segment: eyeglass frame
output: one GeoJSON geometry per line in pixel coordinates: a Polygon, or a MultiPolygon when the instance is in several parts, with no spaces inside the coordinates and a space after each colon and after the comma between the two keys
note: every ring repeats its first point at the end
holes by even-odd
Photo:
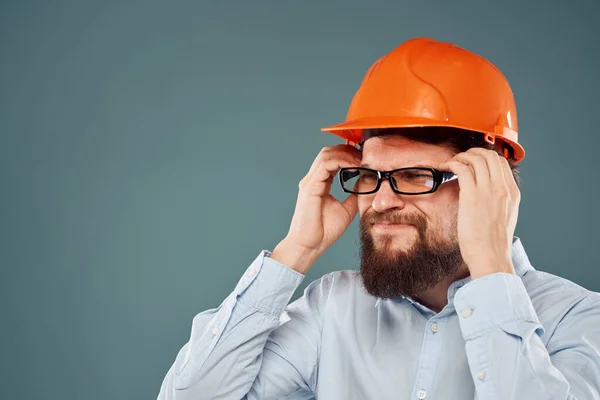
{"type": "Polygon", "coordinates": [[[350,194],[364,195],[376,193],[380,189],[383,178],[387,179],[394,193],[405,195],[418,195],[434,193],[442,184],[452,181],[458,178],[457,174],[447,171],[440,171],[434,168],[422,167],[405,167],[387,171],[381,171],[364,167],[345,167],[340,169],[338,176],[339,176],[339,181],[343,191],[350,194]],[[431,172],[433,179],[433,186],[429,191],[425,192],[411,193],[399,191],[396,186],[392,178],[392,174],[403,170],[422,170],[431,172]],[[377,182],[374,190],[367,192],[357,192],[349,190],[344,187],[344,182],[342,178],[343,171],[356,170],[369,170],[377,174],[377,182]]]}

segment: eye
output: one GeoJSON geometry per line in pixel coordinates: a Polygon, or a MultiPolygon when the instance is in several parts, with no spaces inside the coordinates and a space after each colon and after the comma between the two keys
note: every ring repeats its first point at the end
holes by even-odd
{"type": "Polygon", "coordinates": [[[375,172],[362,170],[360,172],[360,180],[363,181],[372,181],[377,180],[377,174],[373,173],[375,172]]]}
{"type": "Polygon", "coordinates": [[[413,179],[422,178],[428,178],[432,175],[428,174],[414,174],[410,173],[412,174],[407,174],[407,178],[413,179]]]}
{"type": "Polygon", "coordinates": [[[431,174],[430,173],[410,172],[404,172],[406,173],[402,174],[402,179],[408,181],[424,181],[432,178],[431,174]]]}

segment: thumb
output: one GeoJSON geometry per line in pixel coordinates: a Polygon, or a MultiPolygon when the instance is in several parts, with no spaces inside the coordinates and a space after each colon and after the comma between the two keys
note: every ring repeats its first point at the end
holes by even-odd
{"type": "Polygon", "coordinates": [[[356,215],[358,211],[358,196],[355,194],[350,194],[342,203],[343,208],[345,209],[348,214],[349,221],[351,222],[354,218],[356,215]]]}

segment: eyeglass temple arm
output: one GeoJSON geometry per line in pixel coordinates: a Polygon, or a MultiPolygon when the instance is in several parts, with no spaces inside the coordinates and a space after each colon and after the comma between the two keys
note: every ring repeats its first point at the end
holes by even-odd
{"type": "Polygon", "coordinates": [[[442,182],[440,183],[444,183],[458,178],[458,176],[451,172],[446,171],[442,171],[442,182]]]}

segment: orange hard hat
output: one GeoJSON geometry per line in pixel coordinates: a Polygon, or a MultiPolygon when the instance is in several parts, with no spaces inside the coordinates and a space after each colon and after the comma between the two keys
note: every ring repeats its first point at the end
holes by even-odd
{"type": "Polygon", "coordinates": [[[521,161],[525,155],[524,149],[518,142],[517,112],[513,94],[506,78],[491,62],[476,54],[452,44],[427,38],[416,38],[404,42],[389,53],[380,58],[369,68],[351,102],[345,122],[321,129],[346,139],[346,143],[356,145],[361,143],[362,129],[436,126],[459,128],[484,134],[486,141],[499,147],[507,158],[514,158],[515,162],[521,161]]]}

